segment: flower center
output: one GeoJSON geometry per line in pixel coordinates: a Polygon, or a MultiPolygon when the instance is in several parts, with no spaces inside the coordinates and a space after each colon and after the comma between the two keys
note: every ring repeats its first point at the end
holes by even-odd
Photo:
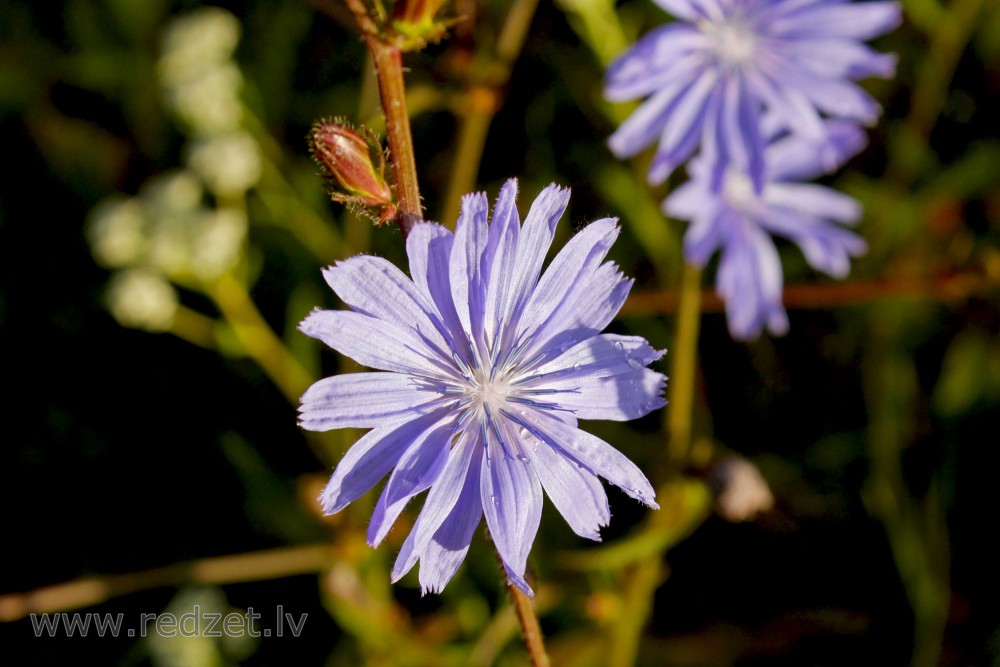
{"type": "Polygon", "coordinates": [[[489,374],[481,370],[477,370],[474,374],[473,382],[467,391],[471,395],[474,408],[482,407],[496,414],[506,405],[508,398],[514,391],[509,382],[510,377],[504,376],[490,379],[489,374]]]}
{"type": "Polygon", "coordinates": [[[750,179],[745,173],[735,169],[728,169],[723,184],[723,198],[734,208],[739,209],[748,207],[758,199],[750,179]]]}
{"type": "Polygon", "coordinates": [[[743,16],[733,16],[720,23],[706,21],[700,26],[702,31],[712,39],[715,53],[721,64],[733,67],[739,67],[748,65],[752,62],[756,47],[756,35],[743,16]]]}

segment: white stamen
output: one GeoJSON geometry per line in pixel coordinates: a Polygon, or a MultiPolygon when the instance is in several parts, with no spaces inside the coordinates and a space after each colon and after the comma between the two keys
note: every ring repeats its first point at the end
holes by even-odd
{"type": "Polygon", "coordinates": [[[699,26],[703,33],[712,38],[715,53],[722,64],[737,67],[742,67],[751,64],[756,50],[756,36],[753,30],[741,16],[734,16],[721,23],[705,21],[699,26]]]}

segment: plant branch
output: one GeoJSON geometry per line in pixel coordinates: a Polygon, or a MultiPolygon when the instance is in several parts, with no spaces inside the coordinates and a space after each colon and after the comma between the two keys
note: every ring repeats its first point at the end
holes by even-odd
{"type": "MultiPolygon", "coordinates": [[[[900,277],[840,283],[785,285],[782,304],[788,309],[817,309],[849,306],[896,298],[918,298],[949,302],[962,301],[970,297],[1000,289],[1000,276],[978,271],[968,271],[937,277],[900,277]]],[[[620,317],[675,313],[678,309],[681,298],[677,290],[634,292],[627,300],[619,313],[620,317]]],[[[722,312],[725,304],[711,288],[701,291],[702,311],[707,312],[722,312]]]]}
{"type": "Polygon", "coordinates": [[[223,584],[273,579],[321,571],[329,565],[334,550],[327,543],[301,546],[280,548],[234,555],[208,558],[170,565],[132,573],[86,577],[25,592],[0,595],[0,622],[14,621],[35,613],[49,613],[71,610],[100,604],[112,598],[150,589],[186,583],[223,584]]]}

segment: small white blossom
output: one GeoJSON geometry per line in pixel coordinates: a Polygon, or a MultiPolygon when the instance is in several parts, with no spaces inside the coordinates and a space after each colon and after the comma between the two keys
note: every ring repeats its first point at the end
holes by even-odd
{"type": "Polygon", "coordinates": [[[165,331],[171,326],[178,306],[177,294],[173,286],[157,273],[146,269],[129,269],[115,273],[110,282],[107,294],[107,302],[109,310],[113,316],[122,326],[156,332],[165,331]]]}
{"type": "Polygon", "coordinates": [[[234,209],[222,209],[203,213],[197,227],[193,245],[192,265],[193,271],[200,279],[208,281],[216,278],[234,266],[238,261],[247,232],[247,221],[244,212],[234,209]]]}
{"type": "Polygon", "coordinates": [[[175,85],[164,85],[165,98],[168,106],[178,118],[183,123],[195,134],[211,134],[232,131],[240,126],[243,114],[243,104],[240,98],[243,79],[239,69],[234,63],[223,63],[204,69],[198,76],[175,85]]]}
{"type": "Polygon", "coordinates": [[[115,198],[101,203],[94,209],[89,218],[86,232],[94,257],[101,265],[111,268],[118,268],[131,265],[139,261],[147,252],[147,238],[144,230],[146,223],[140,202],[134,198],[125,199],[115,198]]]}
{"type": "Polygon", "coordinates": [[[196,140],[191,147],[188,163],[192,170],[200,176],[210,191],[219,196],[240,196],[257,183],[262,173],[261,157],[258,144],[250,134],[241,131],[196,140]]]}
{"type": "Polygon", "coordinates": [[[240,38],[240,25],[236,17],[227,11],[217,7],[204,7],[173,21],[164,33],[162,54],[158,67],[160,76],[166,84],[176,86],[199,76],[208,68],[231,59],[240,38]]]}

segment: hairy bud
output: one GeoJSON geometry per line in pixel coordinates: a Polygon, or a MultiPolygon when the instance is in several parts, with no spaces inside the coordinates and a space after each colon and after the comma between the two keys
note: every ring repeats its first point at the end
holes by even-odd
{"type": "Polygon", "coordinates": [[[320,120],[313,125],[308,138],[311,152],[314,159],[323,171],[331,198],[335,201],[367,207],[382,207],[378,217],[390,219],[394,216],[393,192],[385,178],[385,158],[377,138],[368,128],[362,128],[364,136],[341,120],[320,120]]]}

